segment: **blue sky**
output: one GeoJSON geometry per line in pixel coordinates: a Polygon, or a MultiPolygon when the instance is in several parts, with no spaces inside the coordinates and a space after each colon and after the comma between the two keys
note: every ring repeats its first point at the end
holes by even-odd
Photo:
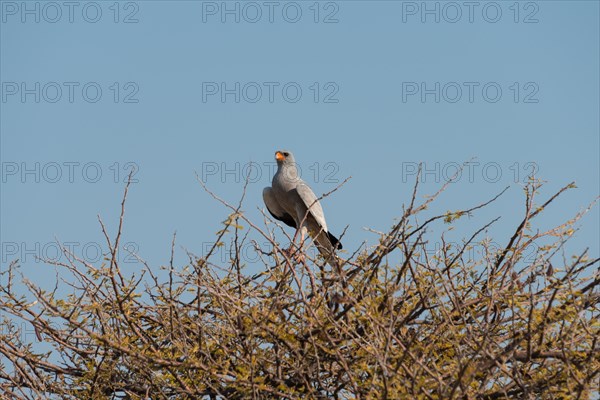
{"type": "MultiPolygon", "coordinates": [[[[524,213],[522,184],[533,169],[547,184],[542,191],[543,199],[574,179],[579,187],[554,204],[539,222],[541,229],[566,220],[600,194],[599,59],[599,5],[598,1],[476,2],[470,7],[461,2],[342,1],[334,2],[202,2],[198,1],[76,2],[67,7],[61,2],[2,2],[0,31],[1,129],[0,155],[2,164],[1,215],[2,268],[16,257],[39,284],[54,279],[54,269],[34,260],[35,256],[53,257],[56,239],[71,244],[77,255],[94,262],[98,250],[107,251],[96,216],[100,215],[112,234],[116,231],[124,180],[131,165],[137,170],[128,200],[123,241],[156,267],[169,261],[171,236],[177,230],[179,266],[188,261],[182,247],[200,255],[220,227],[228,212],[203,191],[196,180],[196,172],[215,193],[234,203],[239,199],[249,162],[255,166],[244,209],[250,218],[260,223],[263,187],[269,185],[275,149],[292,149],[307,181],[320,196],[351,175],[351,181],[323,202],[330,229],[337,235],[348,225],[344,243],[348,250],[377,239],[363,228],[387,230],[411,196],[415,165],[422,161],[427,170],[421,195],[434,192],[465,160],[473,163],[429,211],[439,213],[481,203],[510,185],[510,190],[493,206],[460,223],[459,234],[467,235],[497,216],[504,216],[487,234],[500,244],[506,243],[524,213]]],[[[600,218],[597,206],[588,214],[568,250],[578,252],[589,245],[592,256],[599,256],[600,218]]],[[[126,267],[133,271],[140,265],[131,263],[126,267]]]]}

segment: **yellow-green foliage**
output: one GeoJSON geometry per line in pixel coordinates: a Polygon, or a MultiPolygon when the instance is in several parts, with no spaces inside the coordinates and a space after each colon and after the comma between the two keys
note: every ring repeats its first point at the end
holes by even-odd
{"type": "Polygon", "coordinates": [[[500,250],[490,248],[488,239],[478,237],[483,228],[462,244],[446,244],[435,254],[425,252],[426,228],[436,221],[449,223],[478,209],[452,211],[419,223],[415,217],[433,201],[433,196],[422,205],[411,205],[371,252],[365,250],[347,259],[342,255],[333,267],[309,256],[300,259],[281,249],[269,229],[261,229],[246,219],[240,207],[234,207],[207,256],[192,258],[187,266],[146,267],[133,276],[124,277],[115,252],[104,266],[75,263],[58,264],[74,284],[51,293],[40,291],[31,278],[23,280],[31,295],[27,298],[14,294],[16,263],[4,274],[7,282],[0,290],[0,306],[5,317],[0,335],[0,394],[3,399],[63,398],[68,399],[253,399],[337,398],[342,399],[591,399],[597,394],[600,376],[598,304],[599,290],[598,259],[590,259],[586,251],[572,259],[554,256],[568,238],[579,215],[554,229],[540,233],[531,222],[550,202],[534,206],[537,183],[528,186],[526,214],[511,238],[498,239],[509,244],[500,250]],[[272,245],[260,250],[264,260],[263,273],[248,275],[240,249],[251,240],[240,232],[243,226],[272,245]],[[16,319],[34,327],[41,340],[52,345],[51,353],[39,353],[12,328],[16,319]],[[215,256],[224,242],[231,243],[235,252],[225,265],[215,256]],[[541,241],[533,264],[522,261],[524,248],[541,241]],[[483,250],[474,256],[470,249],[477,243],[483,250]],[[73,293],[58,299],[58,293],[68,289],[73,293]]]}

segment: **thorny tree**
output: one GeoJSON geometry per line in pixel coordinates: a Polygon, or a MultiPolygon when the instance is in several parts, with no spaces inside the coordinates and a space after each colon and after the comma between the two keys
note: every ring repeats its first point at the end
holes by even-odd
{"type": "Polygon", "coordinates": [[[239,205],[224,204],[232,211],[205,257],[189,256],[189,264],[179,268],[171,263],[160,271],[146,264],[137,274],[125,276],[118,257],[127,189],[124,194],[118,231],[112,241],[101,223],[110,251],[103,265],[92,265],[65,250],[69,262],[56,262],[59,278],[53,291],[44,291],[32,280],[20,275],[16,261],[3,273],[0,300],[3,317],[0,333],[0,396],[7,399],[174,399],[319,398],[378,399],[567,399],[589,399],[598,394],[600,374],[598,305],[600,301],[598,260],[589,257],[587,250],[569,259],[561,254],[584,210],[563,224],[541,233],[533,222],[569,185],[544,202],[537,202],[540,184],[533,180],[526,186],[524,216],[504,248],[494,250],[483,236],[493,220],[460,244],[444,243],[436,254],[426,251],[427,229],[435,223],[450,223],[493,202],[496,198],[473,208],[443,214],[419,222],[419,213],[431,206],[442,190],[419,204],[416,183],[411,200],[394,226],[379,238],[379,245],[339,259],[342,277],[320,259],[309,257],[299,262],[275,241],[274,232],[280,228],[265,217],[266,229],[247,219],[239,205]],[[241,250],[248,242],[256,246],[265,270],[253,276],[246,273],[241,250]],[[24,341],[14,321],[28,323],[46,347],[45,352],[24,341]],[[225,242],[233,244],[229,262],[219,262],[215,256],[225,242]],[[534,262],[525,262],[524,251],[537,242],[534,262]],[[270,243],[268,250],[250,238],[254,235],[270,243]],[[470,249],[477,244],[484,249],[476,258],[470,249]]]}

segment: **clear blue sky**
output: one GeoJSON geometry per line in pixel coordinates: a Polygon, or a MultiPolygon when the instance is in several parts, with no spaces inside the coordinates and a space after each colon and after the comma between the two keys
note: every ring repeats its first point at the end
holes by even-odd
{"type": "MultiPolygon", "coordinates": [[[[16,257],[39,284],[54,279],[53,269],[33,260],[35,255],[53,257],[55,239],[71,244],[77,254],[94,262],[99,247],[106,251],[96,216],[100,213],[111,234],[116,230],[126,168],[131,162],[138,168],[128,201],[123,242],[131,242],[140,255],[156,266],[167,263],[172,233],[178,231],[178,244],[201,256],[205,242],[211,241],[228,212],[206,194],[195,180],[196,171],[217,194],[232,202],[239,200],[245,168],[250,161],[256,163],[244,210],[259,223],[263,187],[269,184],[275,149],[292,149],[307,181],[319,196],[350,175],[350,182],[323,202],[330,229],[337,235],[348,224],[344,245],[349,250],[377,238],[363,228],[387,229],[409,199],[415,163],[424,162],[428,172],[421,194],[433,193],[454,170],[455,165],[471,159],[475,162],[432,208],[431,213],[480,204],[510,184],[511,188],[497,204],[461,223],[459,233],[467,235],[500,214],[504,217],[488,234],[504,245],[523,214],[522,183],[533,167],[546,184],[544,198],[574,179],[579,187],[552,206],[540,221],[541,229],[570,217],[599,195],[599,2],[595,1],[487,2],[474,3],[367,1],[254,3],[177,1],[93,2],[56,3],[1,1],[0,45],[2,186],[1,191],[2,268],[16,257]]],[[[598,256],[600,220],[597,206],[585,219],[569,250],[576,252],[590,245],[592,256],[598,256]]],[[[176,260],[182,266],[188,259],[179,247],[176,260]]],[[[126,267],[133,272],[139,265],[132,263],[126,267]]]]}

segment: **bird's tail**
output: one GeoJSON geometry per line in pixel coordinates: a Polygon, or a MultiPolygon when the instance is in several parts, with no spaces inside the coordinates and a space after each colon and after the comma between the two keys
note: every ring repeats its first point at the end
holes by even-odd
{"type": "Polygon", "coordinates": [[[339,250],[343,249],[342,243],[339,240],[339,239],[329,232],[325,232],[330,242],[332,247],[339,250]]]}
{"type": "Polygon", "coordinates": [[[335,236],[328,232],[322,231],[314,239],[315,246],[316,246],[320,253],[329,265],[337,269],[339,268],[338,263],[337,257],[335,254],[335,249],[342,249],[342,244],[335,236]]]}

